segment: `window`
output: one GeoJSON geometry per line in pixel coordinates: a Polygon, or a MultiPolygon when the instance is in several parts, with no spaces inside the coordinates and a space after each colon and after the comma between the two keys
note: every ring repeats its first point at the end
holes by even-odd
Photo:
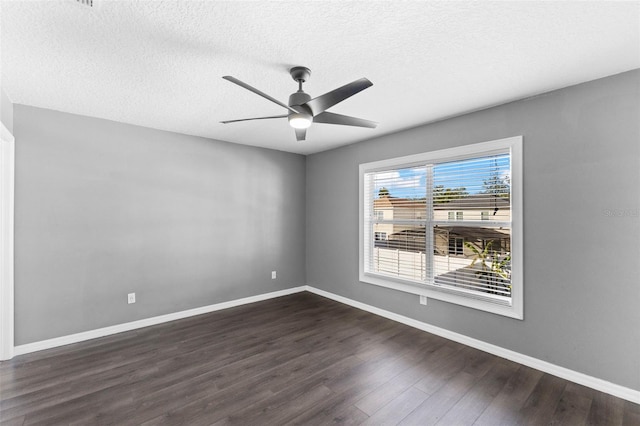
{"type": "Polygon", "coordinates": [[[522,136],[370,163],[360,164],[360,281],[387,287],[516,318],[522,319],[523,293],[522,266],[522,136]],[[377,220],[377,212],[381,207],[391,212],[381,224],[377,220]]]}
{"type": "Polygon", "coordinates": [[[387,236],[386,232],[375,232],[375,241],[383,241],[387,240],[387,236]]]}
{"type": "Polygon", "coordinates": [[[384,220],[384,212],[382,211],[375,211],[374,213],[377,221],[381,221],[384,220]]]}
{"type": "Polygon", "coordinates": [[[459,211],[455,212],[452,211],[448,212],[448,220],[452,221],[457,220],[463,220],[464,215],[462,211],[459,211]]]}
{"type": "Polygon", "coordinates": [[[450,237],[449,240],[449,249],[448,251],[449,255],[463,255],[463,250],[464,238],[454,237],[450,237]]]}

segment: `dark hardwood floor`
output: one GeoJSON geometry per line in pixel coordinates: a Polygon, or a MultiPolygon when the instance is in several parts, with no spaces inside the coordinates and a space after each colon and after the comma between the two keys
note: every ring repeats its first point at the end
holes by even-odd
{"type": "Polygon", "coordinates": [[[640,425],[640,406],[365,312],[309,293],[301,293],[72,345],[16,357],[0,364],[0,424],[5,425],[177,424],[254,425],[313,424],[422,425],[515,425],[519,424],[598,425],[640,425]]]}

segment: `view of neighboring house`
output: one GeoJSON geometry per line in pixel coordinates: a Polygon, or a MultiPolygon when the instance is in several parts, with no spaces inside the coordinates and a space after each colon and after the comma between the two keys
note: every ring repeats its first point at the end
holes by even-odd
{"type": "Polygon", "coordinates": [[[510,221],[510,202],[508,198],[491,194],[476,194],[469,195],[445,202],[439,203],[434,203],[434,220],[439,221],[449,220],[462,221],[460,220],[475,221],[481,220],[500,221],[510,221]]]}
{"type": "Polygon", "coordinates": [[[465,221],[487,221],[487,226],[472,226],[438,225],[434,232],[434,249],[436,254],[468,257],[475,256],[473,250],[466,246],[465,242],[475,245],[479,250],[483,250],[491,240],[491,250],[499,253],[510,252],[510,230],[488,225],[490,221],[499,222],[510,222],[510,203],[509,199],[491,194],[478,194],[463,197],[444,203],[434,204],[434,221],[460,222],[465,221]]]}
{"type": "MultiPolygon", "coordinates": [[[[494,194],[473,194],[442,202],[436,202],[433,206],[433,252],[434,256],[433,275],[436,283],[459,286],[462,281],[470,288],[487,290],[487,285],[478,278],[478,271],[483,270],[483,262],[500,261],[508,259],[511,249],[511,228],[500,226],[510,222],[510,200],[494,194]]],[[[374,257],[378,271],[409,279],[424,280],[428,272],[425,256],[426,244],[424,223],[412,224],[402,221],[426,219],[426,200],[401,198],[384,195],[374,200],[373,209],[375,220],[373,229],[376,253],[374,257]]],[[[510,291],[499,289],[500,294],[507,295],[510,291]]],[[[507,272],[510,268],[507,263],[503,269],[507,272]]]]}
{"type": "MultiPolygon", "coordinates": [[[[433,221],[452,222],[488,221],[486,226],[457,226],[453,223],[436,225],[434,232],[434,254],[471,257],[475,253],[463,244],[469,242],[482,250],[488,242],[492,241],[491,250],[498,252],[510,252],[510,230],[492,226],[489,222],[510,222],[510,203],[508,199],[490,194],[475,194],[440,203],[433,203],[433,221]]],[[[426,219],[426,200],[399,198],[383,196],[374,200],[373,209],[376,221],[374,225],[374,238],[378,247],[390,247],[410,251],[425,251],[425,227],[402,223],[394,223],[395,220],[415,220],[426,219]]]]}
{"type": "MultiPolygon", "coordinates": [[[[374,213],[376,221],[409,220],[418,220],[426,218],[426,204],[425,200],[417,200],[387,196],[383,196],[374,200],[374,213]]],[[[389,240],[391,236],[398,235],[403,231],[410,231],[416,228],[415,226],[403,224],[391,223],[380,223],[376,222],[374,226],[374,237],[376,241],[384,241],[389,240]]],[[[423,233],[422,231],[424,241],[424,230],[423,233]]]]}

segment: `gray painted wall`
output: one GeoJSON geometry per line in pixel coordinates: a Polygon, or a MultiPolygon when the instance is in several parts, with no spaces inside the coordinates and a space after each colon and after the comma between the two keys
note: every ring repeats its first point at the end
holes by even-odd
{"type": "Polygon", "coordinates": [[[237,145],[15,104],[14,133],[16,141],[15,234],[15,336],[17,345],[297,286],[305,284],[305,156],[237,145]],[[127,305],[128,292],[136,292],[138,303],[127,305]],[[271,280],[271,270],[277,270],[278,280],[271,280]]]}
{"type": "Polygon", "coordinates": [[[0,88],[0,120],[11,133],[13,133],[13,105],[4,90],[0,88]]]}
{"type": "Polygon", "coordinates": [[[307,283],[318,288],[403,315],[640,391],[640,164],[640,70],[630,72],[564,89],[533,98],[504,105],[307,157],[307,283]],[[417,296],[358,282],[358,167],[360,163],[507,137],[524,135],[524,242],[525,320],[521,321],[430,299],[427,306],[421,306],[417,296]]]}

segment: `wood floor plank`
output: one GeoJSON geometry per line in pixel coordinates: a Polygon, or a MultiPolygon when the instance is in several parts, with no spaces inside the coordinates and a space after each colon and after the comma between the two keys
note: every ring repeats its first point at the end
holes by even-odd
{"type": "Polygon", "coordinates": [[[406,391],[399,395],[384,406],[362,424],[370,426],[381,425],[396,425],[430,396],[414,387],[410,387],[406,391]]]}
{"type": "Polygon", "coordinates": [[[504,360],[471,348],[307,292],[283,297],[20,356],[0,363],[0,424],[5,425],[175,425],[246,424],[267,425],[298,424],[311,425],[340,424],[474,424],[481,425],[554,424],[640,425],[640,406],[504,360]]]}
{"type": "Polygon", "coordinates": [[[471,348],[461,346],[461,349],[448,357],[437,361],[433,363],[432,367],[422,379],[414,385],[418,388],[429,395],[436,392],[464,369],[467,364],[467,358],[475,351],[471,348]]]}
{"type": "Polygon", "coordinates": [[[0,420],[2,425],[5,426],[22,426],[24,423],[24,416],[12,418],[13,419],[3,419],[0,415],[0,420]]]}
{"type": "Polygon", "coordinates": [[[559,425],[586,424],[593,398],[593,391],[583,386],[572,383],[568,383],[560,398],[555,412],[550,422],[550,425],[559,425]]]}
{"type": "Polygon", "coordinates": [[[628,401],[624,401],[624,405],[623,426],[635,426],[640,425],[640,405],[632,403],[628,401]]]}
{"type": "Polygon", "coordinates": [[[328,397],[332,394],[332,391],[322,384],[290,398],[268,398],[260,403],[261,407],[259,411],[253,410],[241,410],[215,423],[216,426],[229,425],[273,424],[283,424],[287,421],[298,416],[328,397]]]}
{"type": "Polygon", "coordinates": [[[545,424],[549,423],[554,413],[559,402],[560,398],[569,382],[554,376],[548,374],[544,374],[536,386],[520,411],[521,417],[519,424],[536,425],[545,424]]]}
{"type": "Polygon", "coordinates": [[[356,407],[352,405],[350,405],[341,410],[334,412],[332,420],[329,424],[337,424],[345,426],[352,425],[359,425],[366,421],[368,417],[367,415],[356,407]]]}
{"type": "Polygon", "coordinates": [[[519,411],[533,391],[542,377],[544,373],[524,366],[519,366],[516,371],[512,374],[503,388],[490,403],[474,423],[474,425],[481,426],[508,426],[520,423],[522,415],[519,411]]]}
{"type": "Polygon", "coordinates": [[[625,401],[610,395],[599,392],[594,392],[589,414],[586,424],[594,426],[605,424],[613,426],[619,426],[623,424],[624,411],[625,407],[625,401]]]}
{"type": "Polygon", "coordinates": [[[467,392],[479,379],[473,375],[464,371],[460,371],[445,383],[399,423],[402,425],[419,425],[424,426],[436,424],[467,392]]]}
{"type": "Polygon", "coordinates": [[[504,360],[496,360],[492,368],[473,386],[467,392],[437,423],[441,425],[468,425],[473,424],[500,391],[505,385],[509,378],[514,374],[518,367],[518,364],[504,360]]]}
{"type": "Polygon", "coordinates": [[[451,356],[455,350],[449,345],[441,344],[436,350],[427,354],[424,359],[420,361],[413,367],[400,374],[371,392],[355,403],[355,406],[368,415],[372,415],[381,408],[426,376],[435,363],[441,362],[451,356]]]}
{"type": "Polygon", "coordinates": [[[346,411],[356,408],[353,404],[364,396],[409,368],[412,362],[416,361],[425,348],[420,344],[415,342],[402,353],[391,353],[383,352],[377,357],[369,360],[333,380],[326,382],[327,386],[332,390],[334,394],[303,414],[292,420],[289,424],[310,425],[335,423],[346,411]]]}
{"type": "MultiPolygon", "coordinates": [[[[206,418],[212,422],[221,420],[225,417],[236,413],[253,404],[260,403],[257,409],[262,410],[267,406],[263,403],[275,393],[269,388],[273,385],[271,381],[261,382],[259,378],[253,382],[240,382],[224,391],[221,395],[228,393],[241,396],[238,400],[244,404],[229,404],[220,398],[215,398],[218,394],[217,392],[199,397],[199,392],[194,395],[192,390],[185,394],[185,398],[190,398],[189,402],[174,404],[171,399],[164,404],[155,406],[165,412],[149,424],[169,424],[176,419],[182,419],[182,421],[195,421],[200,417],[206,418]],[[216,401],[211,402],[212,398],[216,401]]],[[[294,387],[295,395],[326,382],[332,378],[340,375],[363,362],[356,357],[350,356],[333,363],[329,366],[310,374],[304,379],[291,382],[294,387]]],[[[152,402],[156,402],[158,398],[154,398],[152,402]]],[[[170,393],[167,397],[173,399],[170,393]]],[[[313,366],[321,365],[317,363],[313,366]]]]}

